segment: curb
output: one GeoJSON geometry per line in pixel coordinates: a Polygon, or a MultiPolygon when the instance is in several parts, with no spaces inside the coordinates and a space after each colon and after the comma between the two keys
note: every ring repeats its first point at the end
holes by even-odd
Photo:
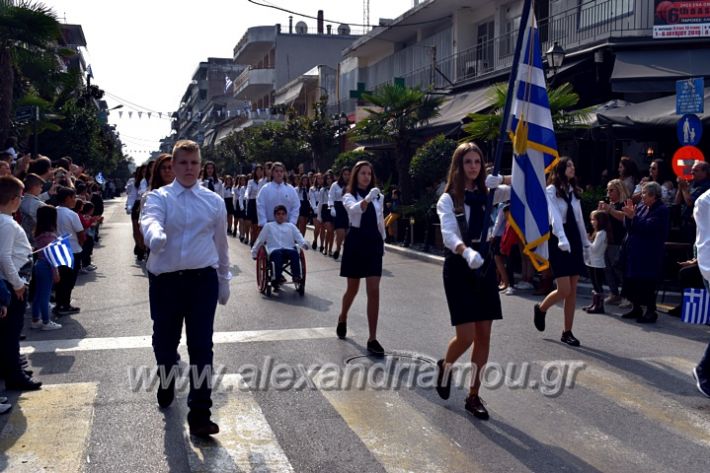
{"type": "Polygon", "coordinates": [[[389,244],[385,244],[386,251],[410,258],[438,265],[442,265],[444,261],[444,257],[418,251],[396,245],[389,244]]]}

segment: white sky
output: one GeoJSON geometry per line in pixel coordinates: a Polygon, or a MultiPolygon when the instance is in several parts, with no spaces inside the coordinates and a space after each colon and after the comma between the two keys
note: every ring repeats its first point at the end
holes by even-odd
{"type": "MultiPolygon", "coordinates": [[[[117,125],[122,140],[126,145],[124,151],[139,163],[147,159],[152,151],[157,150],[160,138],[170,134],[170,119],[158,119],[154,113],[149,120],[145,112],[140,120],[134,111],[147,109],[166,113],[175,110],[199,62],[209,57],[232,57],[233,48],[249,27],[280,23],[287,29],[289,14],[252,4],[245,0],[205,0],[199,1],[177,0],[124,0],[120,2],[101,0],[46,0],[46,4],[54,10],[61,22],[81,24],[88,44],[87,60],[91,64],[94,76],[93,82],[107,92],[106,99],[110,107],[122,103],[111,96],[116,96],[141,107],[124,106],[122,119],[116,110],[110,114],[110,122],[117,125]],[[132,119],[128,119],[128,110],[134,110],[132,119]]],[[[323,9],[325,19],[355,24],[362,23],[362,0],[258,0],[262,3],[268,3],[315,16],[318,9],[323,9]]],[[[412,0],[370,0],[370,22],[376,24],[379,18],[395,18],[412,6],[412,0]]],[[[302,19],[311,26],[315,21],[294,16],[294,23],[302,19]]]]}

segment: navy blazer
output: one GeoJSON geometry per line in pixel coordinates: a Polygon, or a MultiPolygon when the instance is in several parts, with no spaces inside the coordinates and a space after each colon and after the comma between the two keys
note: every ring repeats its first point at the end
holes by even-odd
{"type": "Polygon", "coordinates": [[[647,213],[643,215],[647,208],[642,202],[636,206],[636,213],[633,219],[626,218],[627,237],[625,245],[626,255],[626,277],[659,280],[662,274],[664,251],[664,245],[669,233],[670,221],[670,213],[668,207],[659,199],[649,208],[647,213]]]}

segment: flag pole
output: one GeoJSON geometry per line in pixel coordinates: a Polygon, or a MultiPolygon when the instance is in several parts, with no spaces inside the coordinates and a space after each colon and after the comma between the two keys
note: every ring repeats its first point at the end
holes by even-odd
{"type": "MultiPolygon", "coordinates": [[[[498,137],[494,153],[494,161],[493,174],[500,174],[502,152],[506,138],[506,134],[515,86],[519,65],[525,31],[528,26],[531,8],[533,0],[524,0],[520,26],[509,79],[506,100],[498,137]]],[[[495,189],[492,189],[489,193],[484,215],[484,219],[481,236],[481,255],[485,258],[488,251],[488,246],[487,237],[489,226],[495,189]]]]}

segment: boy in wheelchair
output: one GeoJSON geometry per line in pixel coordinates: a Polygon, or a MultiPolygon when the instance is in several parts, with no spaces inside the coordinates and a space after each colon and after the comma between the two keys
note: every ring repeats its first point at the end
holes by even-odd
{"type": "Polygon", "coordinates": [[[275,221],[266,223],[257,237],[251,252],[252,258],[256,259],[260,246],[264,245],[269,259],[274,265],[274,279],[272,283],[274,290],[278,290],[279,286],[286,281],[282,275],[285,260],[290,262],[292,276],[295,283],[300,282],[301,275],[299,247],[307,250],[309,246],[296,226],[288,221],[287,210],[284,205],[277,205],[274,209],[275,221]]]}

